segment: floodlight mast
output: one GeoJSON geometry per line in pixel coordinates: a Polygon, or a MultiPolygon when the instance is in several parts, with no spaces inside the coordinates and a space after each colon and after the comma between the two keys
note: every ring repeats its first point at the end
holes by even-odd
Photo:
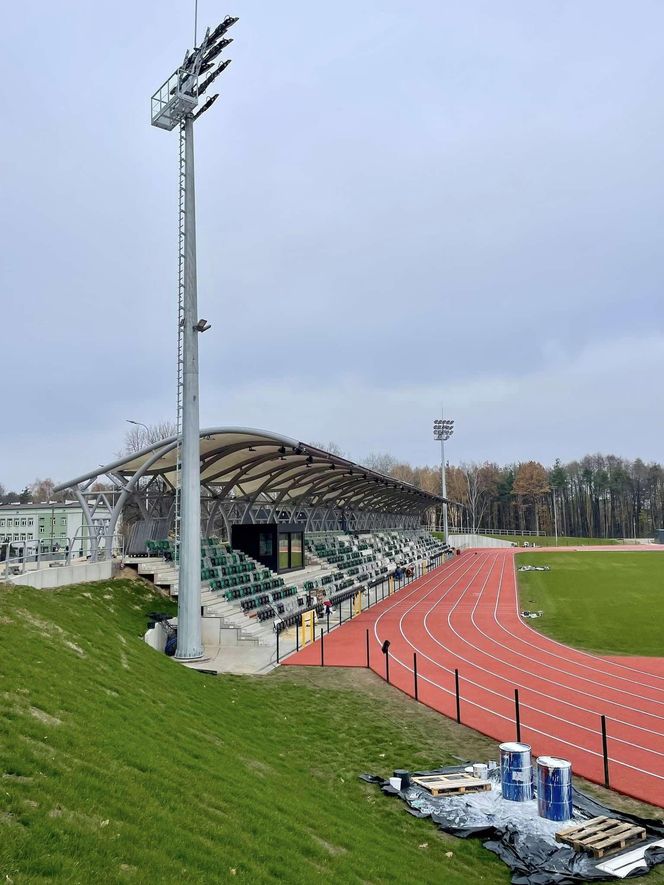
{"type": "MultiPolygon", "coordinates": [[[[454,420],[445,419],[443,409],[441,406],[441,419],[434,419],[433,430],[434,439],[441,442],[441,489],[442,497],[446,499],[446,483],[445,462],[444,443],[453,435],[454,429],[454,420]]],[[[448,543],[448,514],[447,503],[445,499],[443,503],[443,530],[445,543],[448,543]]]]}
{"type": "Polygon", "coordinates": [[[200,494],[200,454],[198,334],[210,326],[198,317],[197,296],[194,155],[194,123],[214,102],[218,95],[210,96],[197,111],[198,101],[208,87],[227,66],[229,61],[222,62],[199,87],[198,78],[201,71],[210,71],[214,60],[232,40],[222,37],[238,19],[229,15],[211,33],[209,28],[200,44],[187,54],[183,63],[152,97],[152,125],[170,131],[176,127],[180,127],[178,338],[177,424],[176,477],[174,525],[175,539],[175,560],[179,568],[177,649],[174,657],[183,661],[200,659],[203,655],[201,628],[201,587],[200,564],[201,541],[200,494]]]}

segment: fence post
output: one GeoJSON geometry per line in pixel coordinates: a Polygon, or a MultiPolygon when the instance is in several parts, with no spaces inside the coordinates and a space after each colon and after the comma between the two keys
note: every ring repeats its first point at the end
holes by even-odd
{"type": "Polygon", "coordinates": [[[328,607],[326,611],[327,628],[327,632],[329,635],[330,629],[330,608],[328,607]]]}
{"type": "Polygon", "coordinates": [[[299,620],[300,619],[296,620],[296,651],[299,651],[299,620]]]}
{"type": "Polygon", "coordinates": [[[342,623],[342,603],[340,599],[339,604],[339,627],[342,623]]]}
{"type": "Polygon", "coordinates": [[[418,695],[418,683],[417,660],[417,654],[415,651],[413,654],[413,661],[414,683],[414,697],[417,702],[419,700],[418,695]]]}
{"type": "Polygon", "coordinates": [[[366,665],[368,669],[370,666],[370,644],[369,629],[366,629],[366,665]]]}
{"type": "Polygon", "coordinates": [[[279,639],[280,633],[279,629],[277,627],[276,636],[276,660],[279,664],[280,654],[279,639]]]}
{"type": "Polygon", "coordinates": [[[515,711],[516,733],[516,740],[519,744],[521,741],[520,710],[519,699],[519,690],[515,688],[514,692],[515,702],[515,711]]]}
{"type": "Polygon", "coordinates": [[[386,674],[386,680],[388,684],[390,684],[389,667],[389,650],[388,648],[385,652],[386,674]]]}
{"type": "Polygon", "coordinates": [[[349,598],[349,619],[353,619],[353,598],[351,595],[349,598]]]}
{"type": "Polygon", "coordinates": [[[321,657],[321,667],[325,666],[324,665],[324,631],[322,627],[320,630],[320,635],[321,657]]]}
{"type": "Polygon", "coordinates": [[[606,718],[603,714],[601,718],[602,741],[604,768],[604,782],[607,789],[610,785],[609,780],[609,764],[607,738],[606,718]]]}
{"type": "Polygon", "coordinates": [[[455,667],[455,683],[456,705],[456,717],[457,723],[461,724],[460,701],[459,676],[459,671],[455,667]]]}

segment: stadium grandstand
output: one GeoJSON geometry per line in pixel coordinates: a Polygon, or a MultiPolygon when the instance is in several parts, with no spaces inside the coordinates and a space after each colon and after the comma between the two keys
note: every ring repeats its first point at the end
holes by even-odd
{"type": "MultiPolygon", "coordinates": [[[[413,575],[442,561],[449,549],[428,531],[429,516],[444,499],[308,444],[268,432],[244,428],[211,428],[200,431],[201,525],[201,617],[207,660],[250,652],[247,669],[256,671],[273,662],[277,636],[299,626],[303,615],[312,611],[318,616],[388,581],[413,575]]],[[[105,537],[99,538],[91,557],[108,558],[113,555],[113,539],[119,532],[126,542],[121,559],[175,597],[178,592],[177,516],[178,460],[177,437],[167,438],[56,487],[75,495],[88,519],[93,520],[95,488],[107,499],[110,485],[115,501],[105,537]]],[[[157,624],[157,647],[164,647],[167,637],[157,624]]]]}

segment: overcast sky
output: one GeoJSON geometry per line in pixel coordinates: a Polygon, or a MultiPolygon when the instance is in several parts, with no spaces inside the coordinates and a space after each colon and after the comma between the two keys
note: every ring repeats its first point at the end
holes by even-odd
{"type": "MultiPolygon", "coordinates": [[[[430,425],[443,403],[458,427],[449,447],[449,461],[575,458],[591,450],[662,460],[664,370],[663,279],[664,4],[659,0],[464,0],[338,0],[333,5],[292,0],[238,0],[235,8],[199,0],[200,24],[215,24],[228,12],[239,16],[218,103],[196,126],[196,153],[200,314],[214,325],[201,339],[201,424],[256,426],[306,440],[335,441],[355,460],[379,450],[419,464],[437,461],[430,425]]],[[[149,126],[149,96],[180,61],[193,38],[193,2],[26,0],[4,7],[0,34],[3,93],[0,356],[4,386],[0,425],[0,482],[15,488],[44,475],[62,481],[111,459],[121,447],[128,417],[149,423],[173,416],[175,399],[177,240],[177,136],[149,126]]]]}

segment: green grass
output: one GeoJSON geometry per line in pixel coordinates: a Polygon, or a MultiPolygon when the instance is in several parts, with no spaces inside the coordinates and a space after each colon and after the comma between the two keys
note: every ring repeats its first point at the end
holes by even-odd
{"type": "Polygon", "coordinates": [[[492,535],[488,537],[494,537],[501,540],[505,540],[517,543],[519,546],[523,546],[524,542],[531,544],[535,543],[538,547],[547,546],[567,546],[596,546],[617,545],[619,542],[615,539],[607,539],[580,537],[580,538],[568,536],[558,536],[557,543],[555,536],[492,535]]]}
{"type": "Polygon", "coordinates": [[[440,882],[443,868],[446,883],[509,882],[506,868],[477,842],[437,835],[434,827],[404,814],[403,806],[357,778],[363,770],[389,775],[394,767],[429,767],[452,761],[453,748],[470,751],[466,731],[411,703],[363,671],[319,673],[285,668],[268,677],[204,677],[150,650],[141,640],[146,611],[168,607],[138,583],[118,581],[69,588],[56,592],[0,588],[0,882],[29,883],[211,883],[233,881],[306,883],[326,877],[336,882],[440,882]],[[446,729],[457,734],[451,750],[446,744],[446,729]]]}
{"type": "MultiPolygon", "coordinates": [[[[556,546],[556,536],[501,535],[485,535],[485,537],[490,537],[505,541],[510,541],[522,547],[524,542],[531,544],[534,543],[539,547],[546,546],[556,546]]],[[[620,543],[617,539],[606,539],[564,536],[558,536],[557,543],[558,546],[597,546],[616,545],[620,543]]],[[[439,532],[433,532],[433,535],[441,540],[443,539],[443,533],[439,532]]]]}
{"type": "Polygon", "coordinates": [[[664,618],[664,556],[656,552],[617,552],[549,553],[527,553],[517,555],[517,564],[549,564],[551,571],[518,573],[521,608],[544,611],[543,618],[532,621],[531,625],[557,640],[578,648],[608,654],[625,655],[664,656],[664,636],[661,625],[664,618]]]}
{"type": "MultiPolygon", "coordinates": [[[[226,881],[312,883],[324,878],[339,883],[509,883],[508,870],[476,840],[458,840],[405,813],[403,805],[357,779],[361,771],[389,774],[393,768],[427,768],[463,759],[495,758],[496,744],[414,703],[365,670],[281,668],[268,677],[208,677],[192,672],[148,648],[141,639],[147,610],[169,608],[140,582],[116,581],[74,587],[52,592],[0,587],[0,881],[22,885],[46,883],[216,883],[226,881]]],[[[653,810],[629,800],[617,800],[621,807],[653,816],[653,810]]],[[[649,881],[664,884],[664,873],[656,872],[649,881]]]]}

